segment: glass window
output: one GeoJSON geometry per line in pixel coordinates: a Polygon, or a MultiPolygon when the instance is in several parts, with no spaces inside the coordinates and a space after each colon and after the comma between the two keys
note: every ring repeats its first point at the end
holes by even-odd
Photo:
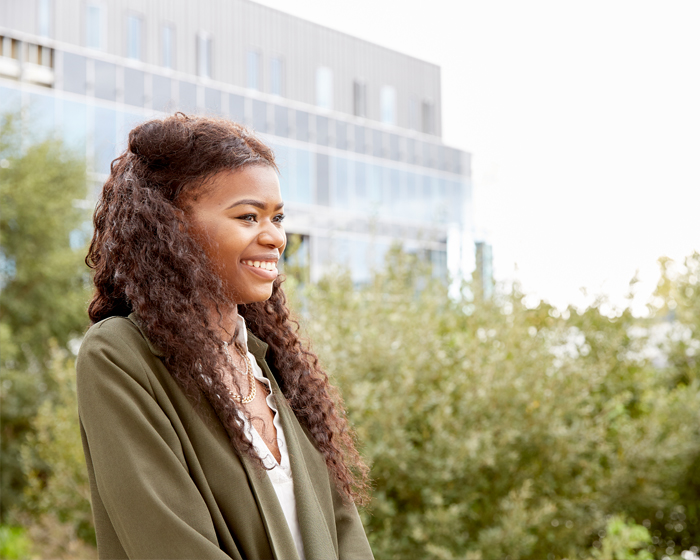
{"type": "Polygon", "coordinates": [[[406,139],[406,158],[409,163],[417,163],[415,140],[411,139],[406,139]]]}
{"type": "Polygon", "coordinates": [[[279,56],[274,56],[270,58],[270,94],[281,96],[284,95],[284,60],[279,56]]]}
{"type": "Polygon", "coordinates": [[[83,95],[86,93],[86,59],[81,56],[63,52],[63,87],[65,91],[83,95]]]}
{"type": "Polygon", "coordinates": [[[376,157],[383,157],[383,134],[378,130],[372,130],[372,140],[373,144],[372,149],[372,154],[376,157]]]}
{"type": "Polygon", "coordinates": [[[275,125],[274,129],[275,135],[283,137],[287,137],[289,133],[288,113],[288,109],[283,106],[276,105],[274,110],[275,118],[275,125]]]}
{"type": "Polygon", "coordinates": [[[142,19],[139,15],[131,14],[127,16],[127,51],[126,55],[128,59],[138,60],[142,60],[142,36],[143,30],[142,19]]]}
{"type": "Polygon", "coordinates": [[[209,88],[205,88],[205,107],[207,112],[211,113],[220,114],[221,112],[221,91],[209,88]]]}
{"type": "Polygon", "coordinates": [[[261,132],[267,132],[267,104],[264,102],[259,100],[253,99],[252,102],[253,123],[253,127],[256,131],[261,132]]]}
{"type": "Polygon", "coordinates": [[[327,67],[319,67],[316,71],[316,105],[321,108],[331,110],[333,107],[333,77],[332,70],[327,67]]]}
{"type": "Polygon", "coordinates": [[[211,60],[211,50],[212,40],[210,35],[205,32],[200,32],[197,36],[197,70],[198,76],[205,78],[211,78],[212,76],[211,67],[212,69],[211,60]]]}
{"type": "Polygon", "coordinates": [[[330,204],[330,183],[329,156],[325,154],[316,153],[316,204],[327,206],[330,204]]]}
{"type": "Polygon", "coordinates": [[[245,123],[245,100],[242,96],[231,94],[229,97],[229,114],[231,119],[239,123],[245,123]]]}
{"type": "Polygon", "coordinates": [[[347,208],[349,201],[349,189],[350,179],[349,175],[350,171],[350,162],[344,158],[334,158],[335,168],[335,177],[332,201],[334,207],[345,209],[347,208]]]}
{"type": "Polygon", "coordinates": [[[432,102],[425,100],[422,104],[422,132],[429,134],[434,134],[434,107],[432,102]]]}
{"type": "Polygon", "coordinates": [[[356,79],[353,83],[353,115],[360,117],[366,117],[366,84],[356,79]]]}
{"type": "Polygon", "coordinates": [[[316,119],[316,142],[321,145],[326,146],[329,144],[329,132],[328,134],[329,121],[327,117],[317,116],[316,119]]]}
{"type": "Polygon", "coordinates": [[[29,94],[28,103],[26,107],[31,133],[38,140],[43,140],[53,132],[55,116],[55,106],[56,98],[37,94],[29,94]]]}
{"type": "Polygon", "coordinates": [[[261,56],[258,50],[250,49],[247,52],[247,87],[254,90],[260,90],[261,81],[260,76],[260,60],[261,56]]]}
{"type": "Polygon", "coordinates": [[[116,157],[116,112],[111,109],[100,107],[94,107],[94,120],[95,124],[94,137],[94,171],[105,174],[109,173],[111,161],[116,157]]]}
{"type": "Polygon", "coordinates": [[[348,126],[347,123],[340,121],[336,121],[335,129],[336,141],[336,148],[343,150],[347,150],[347,130],[348,126]]]}
{"type": "Polygon", "coordinates": [[[8,88],[0,86],[0,113],[18,113],[21,109],[21,94],[20,90],[13,88],[8,88]]]}
{"type": "Polygon", "coordinates": [[[396,89],[391,86],[382,86],[380,93],[381,121],[386,124],[395,125],[396,123],[396,89]]]}
{"type": "Polygon", "coordinates": [[[165,77],[157,75],[152,75],[152,106],[154,110],[166,112],[171,112],[173,103],[172,99],[171,80],[165,77]]]}
{"type": "Polygon", "coordinates": [[[87,119],[87,113],[85,104],[67,100],[63,100],[62,123],[62,136],[67,145],[74,150],[79,157],[85,157],[86,153],[87,119]]]}
{"type": "Polygon", "coordinates": [[[309,141],[309,114],[305,112],[301,111],[296,111],[296,138],[301,141],[309,141]]]}
{"type": "Polygon", "coordinates": [[[142,71],[130,68],[124,68],[124,102],[127,104],[143,107],[144,105],[144,74],[142,71]]]}
{"type": "Polygon", "coordinates": [[[399,147],[400,141],[399,136],[390,133],[389,138],[389,154],[391,159],[396,161],[400,161],[400,145],[399,147]]]}
{"type": "Polygon", "coordinates": [[[286,146],[272,143],[271,147],[273,148],[275,156],[275,161],[279,170],[279,179],[282,198],[286,203],[295,202],[295,177],[292,171],[294,167],[293,156],[294,158],[294,150],[286,146]]]}
{"type": "Polygon", "coordinates": [[[299,203],[312,204],[312,193],[313,189],[311,169],[312,169],[312,158],[313,154],[307,150],[298,149],[296,152],[296,198],[299,203]]]}
{"type": "Polygon", "coordinates": [[[374,207],[381,205],[382,201],[383,171],[382,167],[376,165],[370,164],[368,165],[367,188],[367,192],[368,202],[374,207]]]}
{"type": "Polygon", "coordinates": [[[361,126],[355,126],[355,152],[360,153],[365,153],[366,148],[365,141],[365,128],[361,126]]]}
{"type": "Polygon", "coordinates": [[[401,212],[403,204],[402,197],[400,176],[399,171],[395,169],[390,169],[389,172],[389,202],[388,206],[393,213],[401,212]]]}
{"type": "Polygon", "coordinates": [[[101,5],[89,3],[86,7],[86,27],[85,32],[86,42],[86,46],[93,49],[100,50],[104,49],[105,44],[104,37],[105,29],[104,22],[103,9],[101,5]]]}
{"type": "Polygon", "coordinates": [[[197,109],[197,89],[196,85],[189,82],[180,82],[179,91],[179,101],[178,105],[180,110],[186,113],[194,113],[197,109]]]}
{"type": "Polygon", "coordinates": [[[116,66],[113,64],[97,60],[94,61],[95,83],[95,97],[111,101],[116,101],[116,66]]]}
{"type": "Polygon", "coordinates": [[[174,26],[170,24],[164,24],[161,30],[162,52],[161,51],[162,65],[167,68],[174,69],[175,67],[175,61],[174,57],[175,53],[174,46],[175,41],[174,32],[174,26]]]}
{"type": "Polygon", "coordinates": [[[43,37],[51,37],[52,7],[52,0],[38,0],[37,8],[38,24],[38,34],[43,37]]]}

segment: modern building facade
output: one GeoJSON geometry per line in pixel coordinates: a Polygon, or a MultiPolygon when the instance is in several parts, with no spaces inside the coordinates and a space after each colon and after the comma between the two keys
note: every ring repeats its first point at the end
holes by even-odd
{"type": "Polygon", "coordinates": [[[398,240],[408,251],[420,252],[431,259],[439,275],[464,272],[473,263],[470,154],[445,145],[441,139],[440,67],[246,0],[3,0],[0,4],[0,111],[21,111],[31,131],[58,135],[88,160],[91,184],[87,199],[93,202],[109,170],[110,161],[124,148],[128,131],[139,122],[176,111],[224,116],[251,126],[274,148],[281,173],[280,180],[287,213],[286,229],[295,241],[294,264],[307,266],[314,281],[335,265],[347,266],[358,283],[368,279],[374,267],[381,267],[386,250],[398,240]]]}

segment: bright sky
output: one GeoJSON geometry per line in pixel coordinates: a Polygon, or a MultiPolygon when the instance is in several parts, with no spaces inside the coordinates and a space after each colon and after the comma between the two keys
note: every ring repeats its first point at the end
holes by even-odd
{"type": "Polygon", "coordinates": [[[679,260],[700,248],[700,1],[568,0],[434,0],[430,1],[358,0],[337,3],[325,0],[259,0],[264,4],[440,65],[442,69],[444,142],[473,153],[476,232],[493,245],[496,280],[519,279],[526,293],[561,306],[590,302],[591,294],[606,293],[620,306],[632,275],[640,271],[636,309],[641,310],[658,277],[657,259],[663,255],[679,260]]]}

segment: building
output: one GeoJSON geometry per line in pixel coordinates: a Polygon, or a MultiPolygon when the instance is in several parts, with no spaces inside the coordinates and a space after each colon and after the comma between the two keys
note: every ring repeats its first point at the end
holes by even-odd
{"type": "Polygon", "coordinates": [[[468,241],[472,225],[470,154],[446,146],[441,139],[440,67],[246,0],[3,0],[0,4],[0,111],[22,111],[31,130],[58,134],[89,161],[92,202],[107,175],[110,162],[124,147],[128,131],[138,122],[176,110],[226,116],[251,126],[273,147],[277,155],[287,216],[286,225],[296,251],[289,259],[307,269],[314,281],[336,264],[349,267],[356,282],[366,281],[393,242],[399,241],[406,250],[419,252],[431,259],[438,274],[461,273],[474,250],[468,241]]]}

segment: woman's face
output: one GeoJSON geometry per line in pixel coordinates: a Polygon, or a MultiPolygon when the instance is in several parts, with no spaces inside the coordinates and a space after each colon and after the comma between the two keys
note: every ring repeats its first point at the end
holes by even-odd
{"type": "Polygon", "coordinates": [[[286,237],[282,224],[284,216],[279,183],[276,171],[269,166],[255,165],[232,171],[221,172],[212,178],[202,194],[191,199],[187,211],[193,233],[219,272],[226,288],[235,303],[246,304],[266,300],[271,296],[273,283],[278,274],[277,264],[286,245],[286,237]]]}

